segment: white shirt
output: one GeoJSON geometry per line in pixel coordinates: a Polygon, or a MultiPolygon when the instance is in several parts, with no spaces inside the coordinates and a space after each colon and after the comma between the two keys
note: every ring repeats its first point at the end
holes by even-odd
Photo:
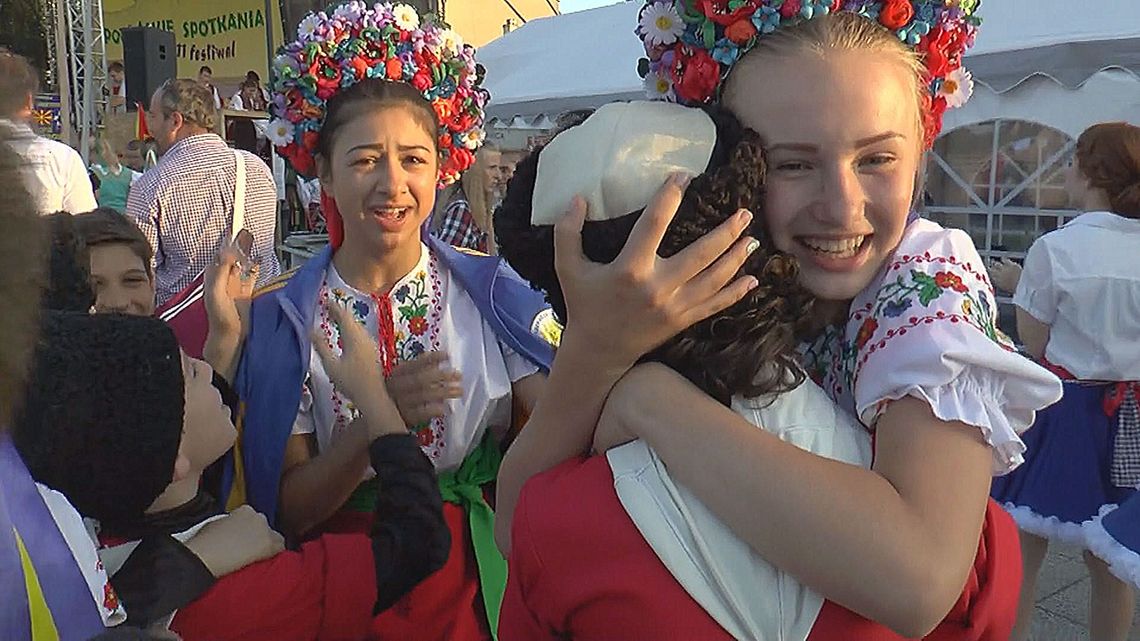
{"type": "Polygon", "coordinates": [[[11,136],[8,143],[25,160],[23,175],[26,186],[36,204],[37,211],[44,215],[64,211],[74,214],[88,212],[97,208],[93,187],[80,154],[66,144],[38,136],[28,125],[0,119],[0,125],[10,130],[11,136]]]}
{"type": "Polygon", "coordinates": [[[1081,215],[1064,226],[1039,238],[1030,248],[1013,302],[1038,320],[1051,327],[1045,355],[1049,361],[1066,369],[1081,380],[1140,381],[1140,270],[1136,258],[1140,245],[1140,221],[1106,212],[1090,212],[1081,215]]]}
{"type": "MultiPolygon", "coordinates": [[[[422,244],[419,264],[392,287],[391,302],[399,363],[429,351],[446,351],[450,368],[462,374],[463,397],[448,401],[444,418],[425,426],[413,426],[424,452],[440,472],[455,470],[479,444],[488,429],[504,435],[513,420],[512,383],[537,372],[539,368],[501,343],[482,317],[474,302],[422,244]]],[[[341,435],[358,413],[349,400],[334,388],[314,348],[310,358],[310,368],[293,434],[315,433],[319,449],[325,449],[341,435]]],[[[338,328],[328,320],[327,305],[338,303],[347,307],[375,340],[379,331],[377,299],[346,284],[331,263],[318,299],[319,311],[314,315],[313,328],[318,335],[324,337],[334,353],[340,353],[338,328]]]]}
{"type": "MultiPolygon", "coordinates": [[[[662,460],[641,440],[607,451],[618,498],[647,543],[690,596],[735,638],[750,641],[803,641],[808,637],[823,603],[823,597],[759,556],[686,488],[673,482],[662,460]]],[[[830,459],[869,469],[872,461],[871,435],[855,418],[843,410],[815,383],[808,380],[793,390],[779,395],[752,399],[733,398],[732,408],[749,422],[802,449],[830,459]]]]}

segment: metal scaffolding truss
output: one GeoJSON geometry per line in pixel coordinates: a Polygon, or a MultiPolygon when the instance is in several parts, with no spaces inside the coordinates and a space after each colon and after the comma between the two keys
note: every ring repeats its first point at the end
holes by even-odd
{"type": "Polygon", "coordinates": [[[102,0],[56,0],[57,27],[64,40],[58,46],[66,47],[67,65],[59,70],[59,85],[61,97],[65,94],[69,97],[72,131],[79,135],[78,148],[85,163],[89,162],[91,135],[99,130],[106,107],[107,70],[102,0]]]}

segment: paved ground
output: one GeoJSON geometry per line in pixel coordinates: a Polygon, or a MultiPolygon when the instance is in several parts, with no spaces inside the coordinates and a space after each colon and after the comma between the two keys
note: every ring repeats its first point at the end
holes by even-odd
{"type": "MultiPolygon", "coordinates": [[[[1088,619],[1089,579],[1079,549],[1052,545],[1038,581],[1036,613],[1032,641],[1091,641],[1088,634],[1088,619]]],[[[1140,641],[1140,624],[1133,624],[1130,641],[1140,641]]]]}

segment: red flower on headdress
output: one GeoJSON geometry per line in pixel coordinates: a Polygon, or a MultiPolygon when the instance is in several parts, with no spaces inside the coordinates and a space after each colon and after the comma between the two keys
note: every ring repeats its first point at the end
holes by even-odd
{"type": "Polygon", "coordinates": [[[785,0],[781,6],[779,11],[782,18],[787,19],[799,15],[802,9],[802,4],[801,0],[785,0]]]}
{"type": "Polygon", "coordinates": [[[279,152],[290,162],[295,171],[304,176],[310,177],[315,175],[315,162],[313,154],[301,148],[301,146],[294,142],[282,148],[278,148],[279,152]]]}
{"type": "Polygon", "coordinates": [[[427,73],[424,69],[420,69],[412,78],[411,83],[418,91],[424,92],[432,86],[432,79],[429,73],[427,73]]]}
{"type": "Polygon", "coordinates": [[[941,130],[943,118],[947,105],[945,98],[940,96],[934,98],[929,91],[922,91],[922,116],[925,148],[928,149],[932,147],[941,130]]]}
{"type": "Polygon", "coordinates": [[[339,67],[332,63],[332,61],[326,58],[322,58],[313,64],[310,68],[310,73],[315,80],[317,86],[316,93],[317,97],[323,100],[327,100],[333,96],[339,90],[341,81],[342,73],[339,67]]]}
{"type": "Polygon", "coordinates": [[[454,108],[452,101],[444,99],[434,99],[431,104],[440,122],[445,123],[449,122],[453,117],[456,111],[454,108]]]}
{"type": "Polygon", "coordinates": [[[386,62],[386,75],[389,80],[399,80],[402,78],[403,68],[402,61],[398,58],[394,57],[388,59],[386,62]]]}
{"type": "Polygon", "coordinates": [[[732,42],[738,45],[745,45],[758,31],[749,18],[744,18],[728,26],[725,31],[725,36],[732,42]]]}
{"type": "Polygon", "coordinates": [[[685,45],[678,52],[677,61],[678,69],[674,71],[674,75],[680,72],[680,77],[675,78],[674,89],[679,98],[694,103],[705,103],[712,97],[719,81],[720,71],[719,63],[714,60],[708,52],[703,49],[694,49],[685,45]]]}
{"type": "Polygon", "coordinates": [[[961,32],[944,30],[941,26],[933,28],[925,38],[924,46],[919,46],[924,54],[924,62],[927,69],[933,77],[943,77],[953,70],[956,58],[965,47],[961,40],[961,32]]]}
{"type": "MultiPolygon", "coordinates": [[[[740,20],[750,17],[757,9],[760,4],[760,0],[748,0],[742,3],[735,9],[730,9],[730,0],[698,0],[696,8],[704,15],[714,22],[723,26],[728,26],[740,20]]],[[[799,0],[794,0],[797,4],[799,0]]]]}
{"type": "Polygon", "coordinates": [[[910,0],[884,0],[884,3],[880,11],[879,18],[880,23],[886,27],[893,30],[901,29],[911,22],[914,16],[914,9],[910,0]]]}
{"type": "Polygon", "coordinates": [[[471,151],[464,147],[451,147],[452,160],[451,165],[454,170],[460,172],[464,171],[472,166],[475,161],[474,156],[471,151]]]}

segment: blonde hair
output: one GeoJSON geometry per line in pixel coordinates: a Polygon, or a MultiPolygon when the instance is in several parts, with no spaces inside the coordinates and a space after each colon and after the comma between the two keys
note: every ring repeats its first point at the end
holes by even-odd
{"type": "Polygon", "coordinates": [[[217,112],[211,91],[200,86],[196,81],[187,79],[169,79],[159,88],[161,109],[167,117],[176,112],[182,114],[184,121],[210,131],[214,130],[217,119],[217,112]]]}
{"type": "Polygon", "coordinates": [[[739,61],[725,83],[725,103],[733,92],[732,78],[744,65],[753,64],[765,55],[793,58],[807,54],[825,58],[830,51],[866,51],[894,55],[907,70],[913,81],[911,85],[917,110],[917,127],[921,135],[927,107],[925,98],[928,87],[927,73],[919,55],[901,41],[895,34],[876,22],[851,12],[833,13],[778,30],[757,39],[755,46],[739,61]]]}
{"type": "Polygon", "coordinates": [[[475,163],[465,171],[461,179],[462,190],[469,207],[473,221],[488,237],[488,249],[493,251],[494,245],[493,217],[488,196],[490,188],[487,182],[487,165],[486,156],[488,152],[499,153],[498,149],[492,146],[484,146],[475,156],[475,163]]]}

